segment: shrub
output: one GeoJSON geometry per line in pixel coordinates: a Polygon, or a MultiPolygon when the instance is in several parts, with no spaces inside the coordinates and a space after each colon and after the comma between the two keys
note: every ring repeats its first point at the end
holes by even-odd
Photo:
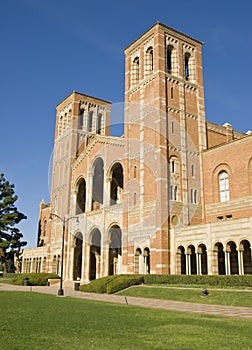
{"type": "Polygon", "coordinates": [[[112,275],[114,276],[109,276],[94,280],[89,283],[90,284],[81,285],[79,289],[80,291],[94,293],[99,293],[101,294],[108,293],[110,294],[115,293],[132,285],[142,284],[144,279],[143,276],[135,275],[112,275]]]}
{"type": "Polygon", "coordinates": [[[129,287],[133,285],[138,285],[143,283],[144,281],[144,277],[142,276],[137,276],[119,275],[119,276],[108,283],[107,288],[107,292],[108,294],[112,294],[122,290],[129,287]]]}
{"type": "Polygon", "coordinates": [[[57,279],[60,277],[56,274],[48,273],[30,273],[24,274],[26,273],[22,273],[20,274],[16,274],[15,277],[11,278],[10,282],[13,284],[18,285],[23,285],[24,283],[24,278],[26,277],[29,279],[28,284],[28,285],[33,286],[43,286],[47,285],[48,278],[49,279],[57,279]]]}
{"type": "Polygon", "coordinates": [[[101,278],[94,280],[87,284],[81,285],[79,289],[80,291],[94,293],[98,293],[102,294],[107,292],[107,284],[115,278],[117,277],[113,275],[114,276],[109,276],[101,278]]]}

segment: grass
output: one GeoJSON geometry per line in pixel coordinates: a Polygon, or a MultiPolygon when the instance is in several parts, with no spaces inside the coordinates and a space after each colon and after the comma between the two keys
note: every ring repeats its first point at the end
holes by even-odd
{"type": "Polygon", "coordinates": [[[119,305],[71,298],[46,295],[30,292],[2,292],[0,294],[0,306],[2,313],[0,332],[1,343],[7,349],[18,350],[59,349],[86,349],[113,350],[117,349],[126,350],[141,348],[146,350],[160,349],[181,349],[193,350],[202,349],[206,350],[215,349],[251,349],[251,337],[252,321],[246,320],[198,315],[135,307],[127,305],[119,305]]]}
{"type": "Polygon", "coordinates": [[[209,295],[206,297],[202,297],[202,289],[196,288],[194,289],[184,288],[162,287],[158,286],[154,287],[144,286],[133,286],[129,288],[118,293],[117,294],[125,296],[129,296],[151,298],[161,299],[166,300],[185,301],[198,303],[211,304],[225,305],[230,306],[243,306],[252,307],[252,292],[247,292],[243,290],[220,290],[208,289],[209,295]]]}

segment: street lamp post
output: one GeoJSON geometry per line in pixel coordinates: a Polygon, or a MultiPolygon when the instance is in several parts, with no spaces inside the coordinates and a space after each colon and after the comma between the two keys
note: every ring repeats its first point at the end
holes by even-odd
{"type": "Polygon", "coordinates": [[[52,220],[53,216],[58,218],[62,223],[63,227],[62,234],[62,238],[61,257],[61,270],[60,283],[60,287],[58,291],[58,296],[64,296],[63,283],[63,277],[64,259],[64,249],[65,237],[65,233],[66,223],[70,220],[74,218],[76,218],[76,221],[79,222],[78,219],[79,218],[75,216],[67,218],[62,218],[58,215],[53,213],[51,213],[49,219],[50,223],[52,220]]]}

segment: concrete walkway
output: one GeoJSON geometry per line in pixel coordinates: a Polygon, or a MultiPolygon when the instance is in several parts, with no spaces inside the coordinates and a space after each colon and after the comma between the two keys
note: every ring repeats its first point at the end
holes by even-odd
{"type": "MultiPolygon", "coordinates": [[[[64,297],[69,297],[113,303],[122,304],[127,304],[133,306],[152,308],[174,311],[185,312],[215,316],[230,317],[246,319],[252,320],[252,307],[224,306],[218,305],[200,304],[196,303],[165,300],[136,297],[126,297],[117,295],[89,293],[77,291],[68,285],[63,285],[64,293],[64,297]]],[[[34,286],[30,287],[5,284],[0,284],[0,291],[25,291],[42,293],[47,294],[51,294],[56,296],[60,285],[48,286],[34,286]]]]}

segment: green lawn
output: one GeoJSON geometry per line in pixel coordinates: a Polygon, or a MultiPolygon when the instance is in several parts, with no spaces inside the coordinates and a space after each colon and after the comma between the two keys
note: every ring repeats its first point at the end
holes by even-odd
{"type": "Polygon", "coordinates": [[[127,305],[119,305],[71,298],[40,294],[33,292],[0,292],[0,308],[2,313],[0,331],[0,340],[1,348],[14,350],[61,349],[67,350],[81,349],[85,350],[92,349],[102,350],[107,349],[146,349],[181,349],[206,349],[251,349],[251,339],[252,321],[246,320],[198,315],[135,307],[127,305]]]}
{"type": "Polygon", "coordinates": [[[202,289],[197,288],[193,289],[183,288],[161,287],[133,286],[116,294],[120,295],[152,298],[168,300],[183,301],[210,304],[214,304],[232,306],[243,306],[252,307],[252,292],[247,292],[243,290],[237,291],[231,290],[220,290],[208,289],[209,294],[208,297],[202,297],[202,289]]]}

